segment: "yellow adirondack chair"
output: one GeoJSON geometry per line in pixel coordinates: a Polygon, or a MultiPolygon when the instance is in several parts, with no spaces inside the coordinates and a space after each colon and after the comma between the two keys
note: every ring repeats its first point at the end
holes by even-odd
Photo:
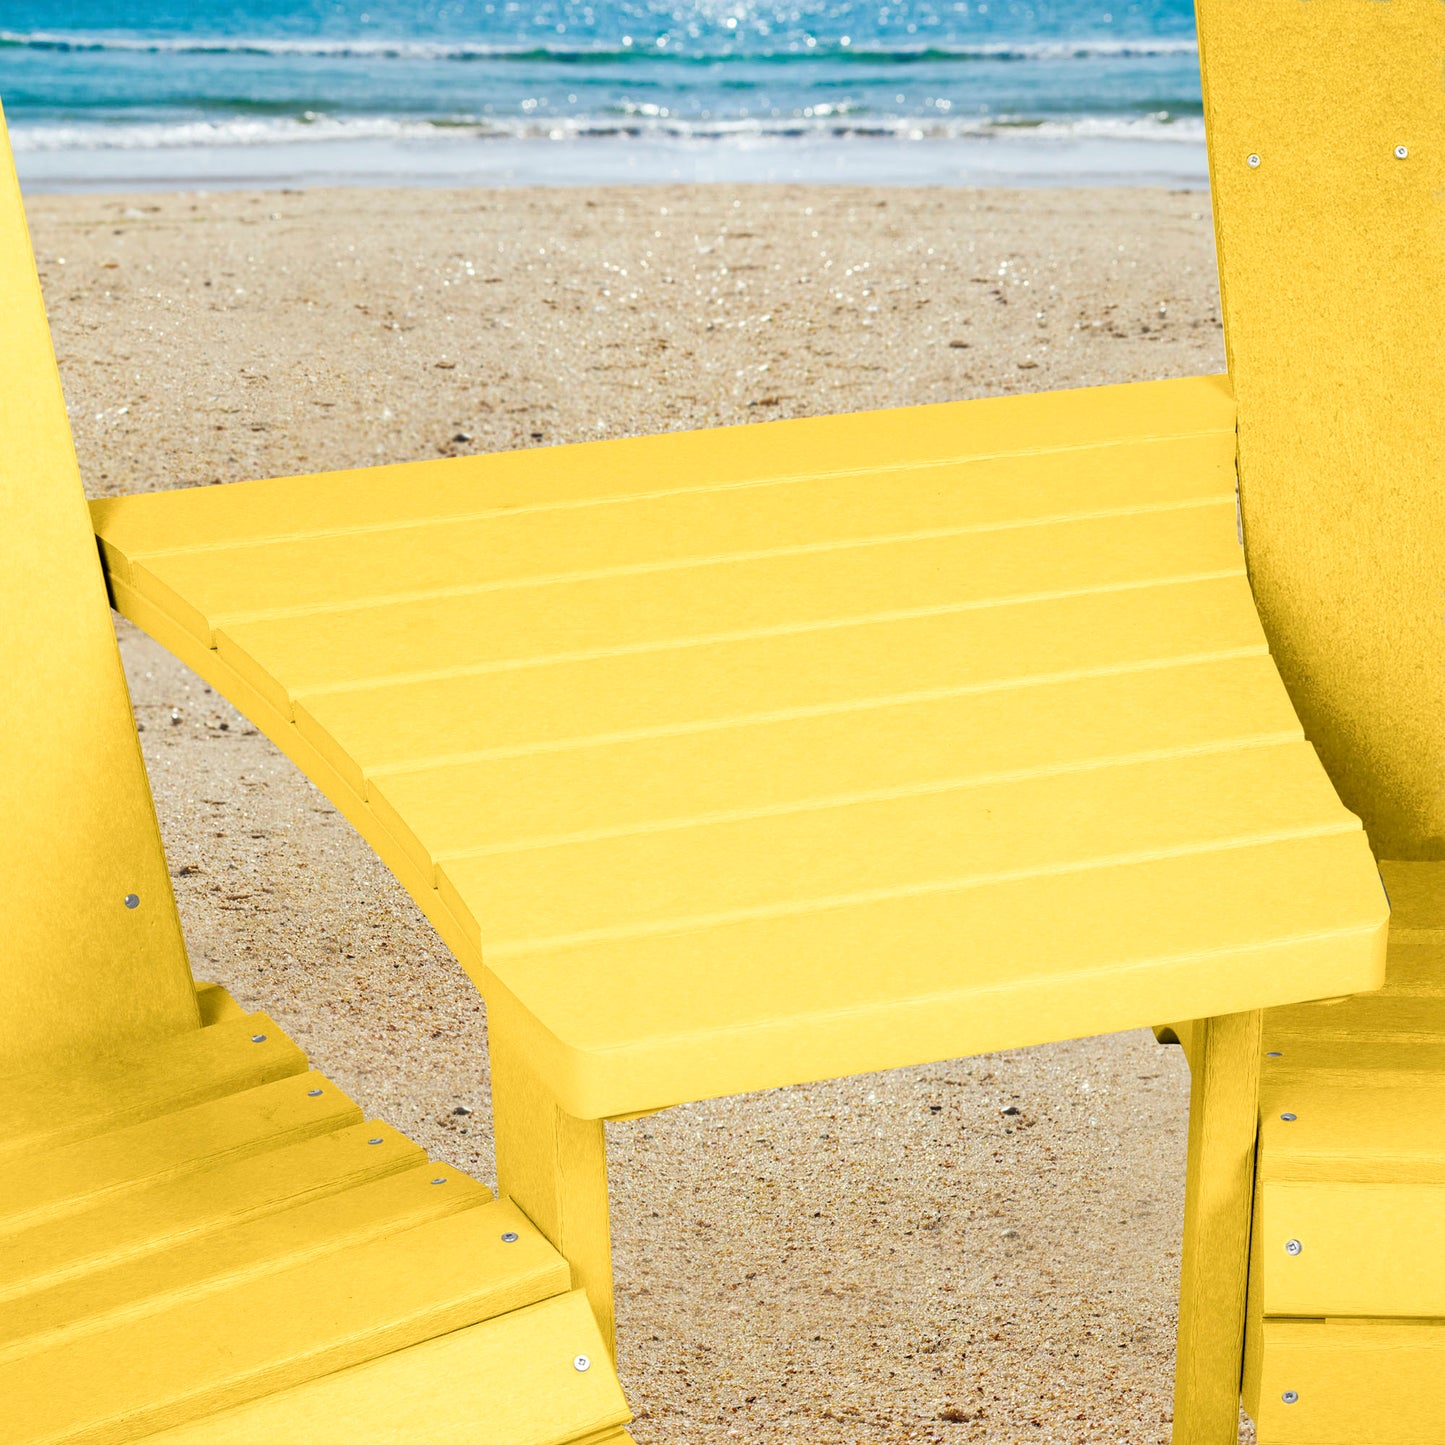
{"type": "Polygon", "coordinates": [[[220,988],[193,985],[147,786],[8,152],[0,160],[0,860],[4,905],[0,966],[0,1435],[9,1445],[154,1440],[170,1445],[485,1441],[492,1445],[622,1441],[628,1412],[586,1297],[572,1289],[567,1263],[518,1209],[373,1120],[317,1072],[270,1018],[243,1012],[220,988]]]}
{"type": "MultiPolygon", "coordinates": [[[[1401,1073],[1400,1043],[1435,1038],[1430,952],[1445,937],[1440,778],[1442,537],[1419,535],[1441,442],[1429,411],[1445,272],[1437,135],[1445,17],[1436,0],[1201,0],[1199,13],[1231,375],[252,482],[93,504],[111,600],[255,720],[337,804],[408,888],[487,996],[501,1202],[565,1256],[608,1343],[612,1312],[602,1123],[697,1098],[1176,1019],[1194,1071],[1174,1439],[1216,1445],[1234,1440],[1242,1380],[1264,1442],[1440,1441],[1439,1241],[1437,1053],[1401,1073]],[[1386,909],[1371,844],[1399,905],[1386,992],[1340,1005],[1309,1002],[1375,990],[1384,978],[1386,909]],[[1382,1123],[1368,1103],[1413,1098],[1423,1121],[1382,1123]],[[1430,1261],[1402,1261],[1397,1242],[1417,1228],[1430,1261]]],[[[114,838],[116,765],[22,709],[5,745],[58,767],[8,870],[47,905],[18,934],[54,1002],[23,1035],[43,1086],[86,1077],[121,1019],[141,1037],[198,1036],[132,738],[117,722],[112,748],[136,780],[145,848],[114,838]],[[165,897],[170,955],[146,939],[147,974],[122,965],[165,897]],[[165,955],[181,1021],[163,1016],[154,960],[165,955]],[[105,988],[69,989],[90,963],[106,954],[105,988]]],[[[40,316],[32,304],[22,381],[4,380],[6,505],[31,509],[36,476],[78,495],[40,316]]],[[[64,632],[48,548],[8,589],[34,637],[64,632]]],[[[45,656],[54,688],[118,679],[110,640],[45,656]]],[[[349,1402],[347,1370],[306,1388],[349,1402]]],[[[25,248],[18,201],[0,260],[25,248]]]]}

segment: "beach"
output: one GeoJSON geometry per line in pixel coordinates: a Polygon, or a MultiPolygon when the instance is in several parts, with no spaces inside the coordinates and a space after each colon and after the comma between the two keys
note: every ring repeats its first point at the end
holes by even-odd
{"type": "MultiPolygon", "coordinates": [[[[1224,362],[1207,195],[1145,187],[1029,190],[657,185],[604,189],[226,191],[34,196],[28,209],[84,478],[94,496],[706,426],[1218,371],[1224,362]]],[[[621,1371],[641,1445],[954,1441],[1164,1442],[1168,1440],[1188,1081],[1181,1053],[1139,1032],[697,1104],[609,1128],[621,1371]]],[[[366,1110],[406,1131],[439,1158],[493,1184],[483,1004],[406,895],[325,800],[244,719],[127,623],[121,644],[194,969],[273,1017],[366,1110]]]]}

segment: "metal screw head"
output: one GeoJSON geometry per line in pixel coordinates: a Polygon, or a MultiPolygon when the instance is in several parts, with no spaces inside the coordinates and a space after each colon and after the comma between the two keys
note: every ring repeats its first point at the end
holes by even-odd
{"type": "Polygon", "coordinates": [[[1409,151],[1405,145],[1397,145],[1394,149],[1394,154],[1396,158],[1402,160],[1408,157],[1409,151]]]}
{"type": "Polygon", "coordinates": [[[434,1178],[430,1181],[432,1185],[440,1185],[447,1182],[447,1178],[443,1176],[441,1177],[434,1178]]]}
{"type": "Polygon", "coordinates": [[[1247,158],[1247,164],[1252,168],[1256,168],[1261,164],[1261,159],[1259,155],[1255,153],[1251,153],[1247,158]]]}
{"type": "Polygon", "coordinates": [[[127,909],[134,910],[139,906],[140,900],[138,895],[134,893],[130,893],[124,896],[124,905],[127,909]]]}
{"type": "Polygon", "coordinates": [[[308,1091],[308,1097],[318,1097],[323,1094],[323,1090],[317,1088],[308,1091]]]}
{"type": "Polygon", "coordinates": [[[1298,1116],[1292,1112],[1285,1112],[1280,1115],[1280,1119],[1285,1122],[1292,1122],[1296,1121],[1298,1116]]]}
{"type": "Polygon", "coordinates": [[[1302,1252],[1302,1243],[1296,1239],[1290,1239],[1285,1244],[1285,1250],[1288,1255],[1293,1256],[1299,1256],[1302,1252]]]}
{"type": "Polygon", "coordinates": [[[251,1037],[251,1042],[256,1043],[262,1043],[267,1040],[267,1036],[264,1034],[258,1034],[251,1037]]]}
{"type": "Polygon", "coordinates": [[[1282,1057],[1281,1051],[1269,1051],[1265,1056],[1269,1058],[1278,1058],[1282,1057]]]}
{"type": "Polygon", "coordinates": [[[519,1236],[516,1232],[508,1231],[501,1235],[501,1241],[508,1244],[518,1242],[519,1236]]]}
{"type": "Polygon", "coordinates": [[[1299,1393],[1293,1389],[1284,1391],[1281,1397],[1283,1403],[1291,1405],[1295,1403],[1299,1400],[1299,1393]]]}
{"type": "Polygon", "coordinates": [[[370,1138],[367,1142],[370,1145],[380,1145],[385,1141],[380,1137],[370,1138]]]}
{"type": "Polygon", "coordinates": [[[584,1354],[578,1354],[573,1361],[573,1366],[576,1371],[581,1372],[585,1372],[590,1369],[591,1362],[589,1357],[584,1354]]]}

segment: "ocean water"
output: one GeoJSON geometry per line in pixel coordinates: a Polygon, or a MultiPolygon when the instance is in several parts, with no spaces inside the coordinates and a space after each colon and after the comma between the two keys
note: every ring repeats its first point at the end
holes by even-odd
{"type": "Polygon", "coordinates": [[[32,185],[339,180],[459,180],[734,179],[1116,181],[1203,182],[1202,122],[1191,0],[771,0],[533,0],[248,0],[244,3],[154,0],[141,11],[132,0],[0,0],[0,89],[23,176],[32,185]]]}

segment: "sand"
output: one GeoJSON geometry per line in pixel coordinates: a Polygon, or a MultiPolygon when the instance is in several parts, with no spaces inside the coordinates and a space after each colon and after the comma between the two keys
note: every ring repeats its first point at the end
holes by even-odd
{"type": "MultiPolygon", "coordinates": [[[[1224,361],[1206,197],[1145,190],[1031,192],[742,187],[483,192],[332,191],[34,199],[29,209],[84,475],[95,495],[661,430],[1219,370],[1224,361]]],[[[711,1102],[610,1128],[621,1367],[642,1445],[944,1441],[1167,1441],[1188,1078],[1179,1052],[1132,1033],[711,1102]]],[[[122,645],[194,967],[275,1018],[356,1099],[456,1166],[493,1181],[483,1007],[465,976],[402,891],[336,813],[252,727],[150,641],[122,623],[122,645]]]]}

